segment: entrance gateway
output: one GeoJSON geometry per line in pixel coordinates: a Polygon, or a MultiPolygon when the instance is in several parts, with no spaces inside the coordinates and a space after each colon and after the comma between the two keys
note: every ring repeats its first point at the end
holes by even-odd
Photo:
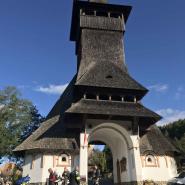
{"type": "Polygon", "coordinates": [[[123,37],[125,30],[125,25],[131,11],[130,6],[108,4],[106,1],[80,1],[74,0],[73,5],[70,40],[75,42],[77,59],[77,72],[64,92],[49,113],[45,122],[27,139],[14,150],[15,153],[23,155],[25,160],[23,168],[23,175],[29,174],[31,178],[31,184],[45,184],[48,174],[48,168],[52,168],[59,173],[63,172],[64,167],[67,167],[71,172],[75,166],[80,166],[80,176],[86,183],[88,180],[88,144],[92,142],[102,142],[106,144],[110,147],[113,158],[113,168],[114,184],[141,184],[146,180],[152,180],[159,184],[166,184],[167,180],[176,176],[176,164],[174,159],[174,155],[177,151],[171,144],[162,134],[155,124],[161,117],[141,104],[142,99],[148,91],[148,90],[132,78],[127,69],[125,62],[125,58],[123,37]]]}

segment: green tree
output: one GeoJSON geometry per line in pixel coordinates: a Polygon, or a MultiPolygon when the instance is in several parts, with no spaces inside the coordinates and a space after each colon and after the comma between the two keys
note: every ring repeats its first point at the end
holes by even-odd
{"type": "Polygon", "coordinates": [[[32,106],[30,110],[31,118],[31,120],[29,124],[25,126],[21,135],[21,141],[22,141],[29,137],[40,125],[45,119],[42,115],[41,117],[41,114],[40,114],[35,106],[32,106]]]}
{"type": "Polygon", "coordinates": [[[178,149],[184,153],[185,153],[185,119],[183,120],[179,120],[161,127],[160,128],[164,135],[171,139],[171,141],[178,149]]]}
{"type": "Polygon", "coordinates": [[[105,153],[97,149],[94,149],[90,157],[89,158],[89,164],[92,165],[97,165],[100,169],[103,173],[104,172],[106,171],[106,162],[105,153]]]}
{"type": "Polygon", "coordinates": [[[104,152],[106,161],[106,171],[108,172],[112,172],[113,170],[113,162],[112,153],[110,149],[106,144],[103,151],[104,152]]]}
{"type": "Polygon", "coordinates": [[[25,134],[23,134],[28,127],[33,121],[34,119],[33,110],[36,111],[36,109],[31,102],[27,100],[22,98],[20,92],[14,87],[6,87],[5,89],[1,90],[0,91],[0,143],[0,157],[5,156],[11,156],[12,154],[12,150],[25,138],[21,137],[25,134]]]}

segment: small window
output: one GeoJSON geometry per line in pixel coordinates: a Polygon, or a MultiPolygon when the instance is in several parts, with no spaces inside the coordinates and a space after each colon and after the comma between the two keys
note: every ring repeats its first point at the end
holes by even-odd
{"type": "Polygon", "coordinates": [[[155,167],[157,166],[157,161],[155,156],[151,154],[147,154],[149,155],[146,155],[145,162],[146,166],[150,166],[155,167]]]}
{"type": "Polygon", "coordinates": [[[100,95],[99,98],[101,100],[109,100],[109,96],[107,95],[100,95]]]}
{"type": "Polygon", "coordinates": [[[89,10],[85,10],[85,15],[94,15],[94,13],[95,15],[94,10],[93,10],[87,9],[89,10]]]}
{"type": "Polygon", "coordinates": [[[66,162],[67,161],[66,157],[62,157],[62,162],[66,162]]]}
{"type": "Polygon", "coordinates": [[[92,99],[96,100],[96,95],[92,94],[86,94],[86,99],[92,99]]]}
{"type": "Polygon", "coordinates": [[[149,157],[147,160],[150,164],[152,161],[153,160],[149,157]]]}
{"type": "Polygon", "coordinates": [[[121,97],[119,96],[117,96],[113,95],[112,97],[112,101],[122,101],[121,97]]]}
{"type": "Polygon", "coordinates": [[[122,16],[122,14],[118,13],[111,13],[111,17],[117,18],[121,18],[122,16]]]}
{"type": "Polygon", "coordinates": [[[61,155],[57,157],[57,166],[65,166],[70,164],[70,157],[66,154],[65,153],[61,154],[61,155]]]}
{"type": "Polygon", "coordinates": [[[134,96],[125,96],[124,99],[125,102],[134,102],[134,96]]]}
{"type": "Polygon", "coordinates": [[[112,79],[114,77],[112,75],[108,75],[107,74],[106,79],[112,79]]]}
{"type": "Polygon", "coordinates": [[[108,13],[106,12],[101,11],[97,11],[96,14],[96,16],[99,16],[108,17],[108,13]]]}

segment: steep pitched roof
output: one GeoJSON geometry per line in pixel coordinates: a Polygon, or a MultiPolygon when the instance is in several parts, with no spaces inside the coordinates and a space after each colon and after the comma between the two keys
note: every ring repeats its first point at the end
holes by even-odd
{"type": "Polygon", "coordinates": [[[119,89],[134,90],[144,91],[146,93],[148,90],[139,83],[133,79],[130,75],[115,64],[111,62],[104,63],[102,62],[98,63],[92,62],[88,67],[86,71],[82,76],[77,78],[76,85],[90,86],[101,87],[115,88],[119,89]]]}
{"type": "Polygon", "coordinates": [[[74,85],[76,81],[76,75],[75,75],[67,87],[64,91],[60,98],[59,99],[55,104],[49,113],[48,112],[47,118],[52,118],[54,116],[59,115],[65,112],[66,109],[69,108],[72,103],[73,99],[74,87],[74,85]]]}
{"type": "Polygon", "coordinates": [[[140,150],[141,154],[143,154],[147,151],[153,151],[157,154],[163,155],[167,153],[168,152],[178,152],[178,151],[172,144],[162,133],[159,128],[155,125],[152,125],[148,130],[140,139],[140,150]]]}
{"type": "Polygon", "coordinates": [[[60,121],[60,116],[56,116],[42,123],[40,127],[29,137],[22,143],[14,149],[14,152],[22,152],[26,150],[71,150],[73,151],[78,150],[78,146],[74,137],[70,137],[69,134],[65,133],[65,131],[60,121]],[[58,135],[58,132],[60,132],[60,135],[58,135]]]}

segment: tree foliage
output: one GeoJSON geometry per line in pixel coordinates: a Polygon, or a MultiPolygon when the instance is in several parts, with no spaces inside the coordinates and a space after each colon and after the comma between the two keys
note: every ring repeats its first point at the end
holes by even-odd
{"type": "Polygon", "coordinates": [[[106,144],[103,151],[104,152],[106,161],[106,171],[108,172],[112,172],[113,170],[113,160],[112,153],[110,149],[106,144]]]}
{"type": "Polygon", "coordinates": [[[160,127],[160,128],[164,135],[170,138],[173,143],[178,149],[184,153],[185,153],[185,119],[183,120],[179,120],[164,126],[160,127]]]}
{"type": "Polygon", "coordinates": [[[45,119],[42,115],[41,117],[41,114],[40,114],[35,106],[32,106],[30,110],[31,118],[31,120],[29,124],[25,126],[22,133],[21,134],[21,138],[20,136],[21,141],[25,140],[27,138],[36,130],[45,119]]]}
{"type": "Polygon", "coordinates": [[[109,148],[109,146],[108,148],[106,144],[103,150],[104,151],[100,151],[99,149],[94,149],[91,155],[90,157],[89,155],[89,164],[92,165],[96,165],[100,168],[103,173],[106,172],[112,172],[113,168],[113,163],[112,154],[109,148]]]}
{"type": "MultiPolygon", "coordinates": [[[[0,91],[0,144],[0,157],[12,155],[12,150],[24,139],[29,135],[28,133],[28,129],[30,125],[36,125],[41,122],[40,121],[41,116],[38,113],[38,112],[31,102],[27,100],[22,98],[20,92],[14,87],[6,87],[5,89],[1,90],[0,91]]],[[[30,134],[31,130],[29,130],[30,134]]]]}
{"type": "Polygon", "coordinates": [[[105,153],[97,149],[94,149],[91,155],[90,157],[89,155],[89,164],[92,165],[97,165],[101,170],[103,173],[106,169],[106,162],[105,153]]]}

